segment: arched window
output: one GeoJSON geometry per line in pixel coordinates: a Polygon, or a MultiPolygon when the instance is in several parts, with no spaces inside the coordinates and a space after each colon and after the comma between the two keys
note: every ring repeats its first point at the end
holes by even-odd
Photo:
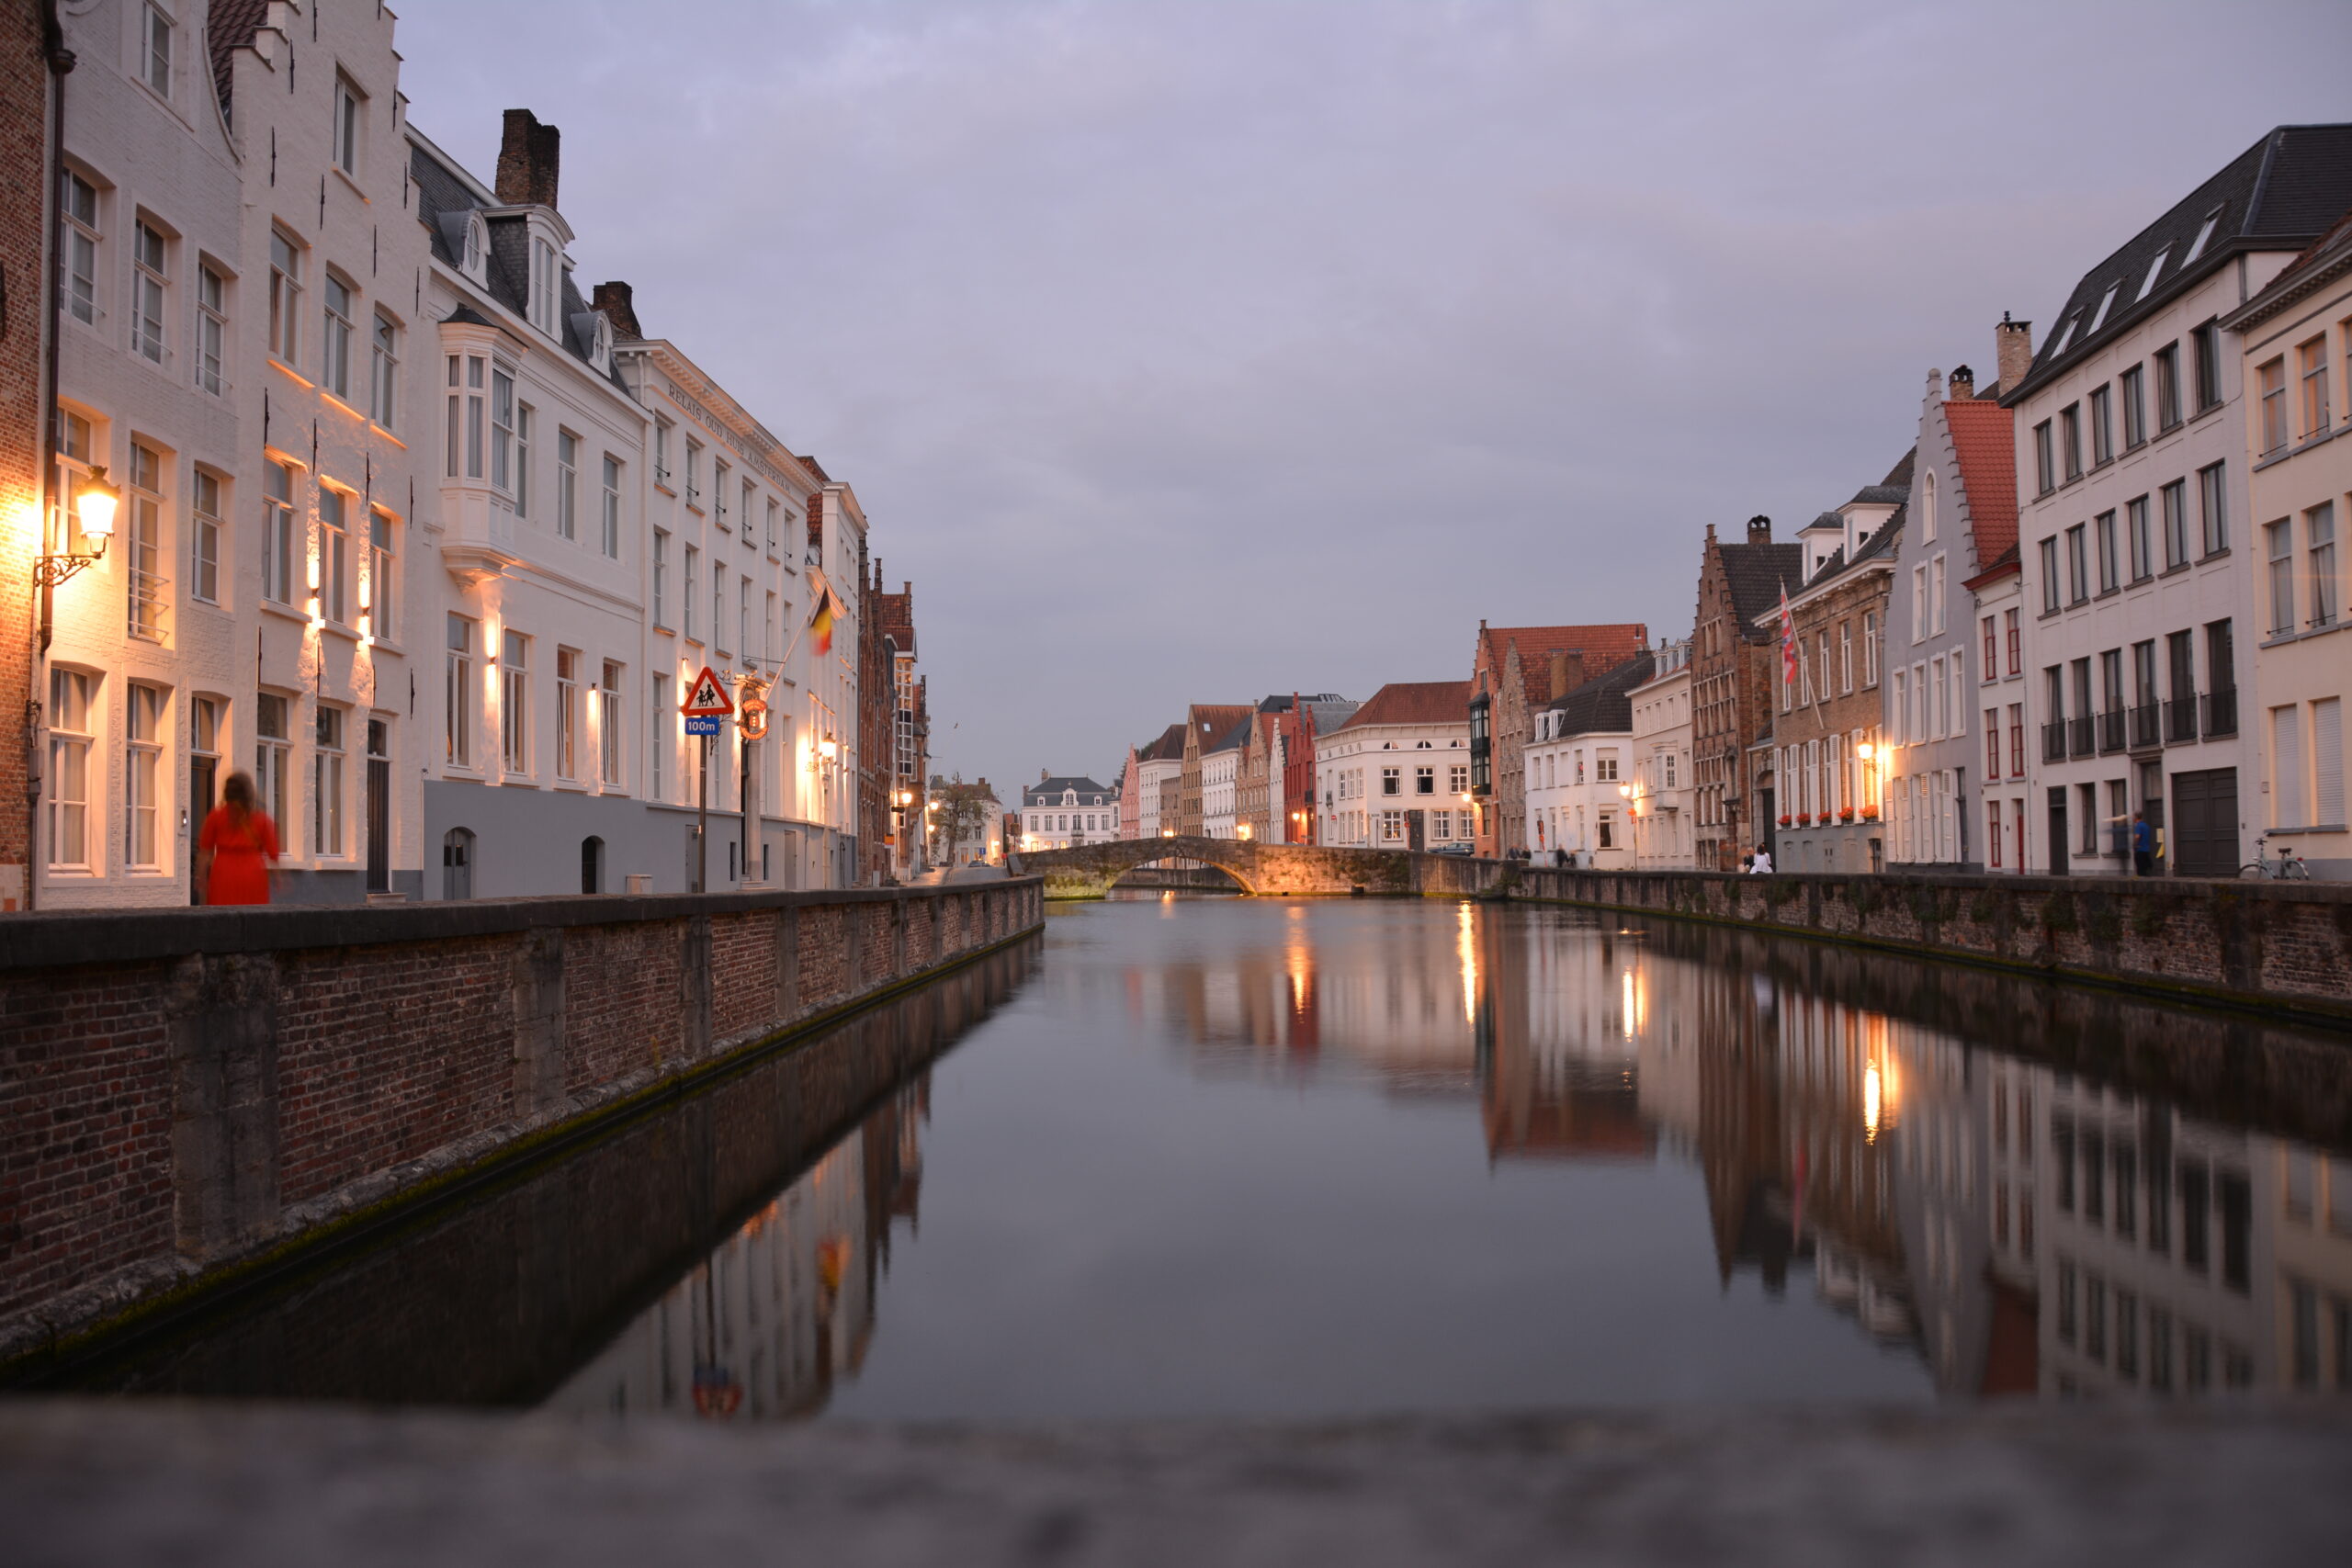
{"type": "Polygon", "coordinates": [[[1923,523],[1921,536],[1923,542],[1931,543],[1936,540],[1938,529],[1937,486],[1935,473],[1931,468],[1922,474],[1923,523]]]}
{"type": "Polygon", "coordinates": [[[601,894],[604,876],[604,841],[600,837],[591,836],[582,840],[581,846],[581,893],[587,895],[601,894]]]}
{"type": "Polygon", "coordinates": [[[443,898],[449,900],[469,899],[472,896],[475,836],[469,829],[453,828],[445,834],[442,849],[443,858],[443,898]]]}

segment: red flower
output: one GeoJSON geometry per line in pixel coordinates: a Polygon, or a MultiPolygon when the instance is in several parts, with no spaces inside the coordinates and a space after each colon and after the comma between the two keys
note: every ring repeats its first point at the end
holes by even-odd
{"type": "Polygon", "coordinates": [[[1850,807],[1840,807],[1838,815],[1840,821],[1851,821],[1855,816],[1855,809],[1850,807]]]}
{"type": "Polygon", "coordinates": [[[1789,814],[1782,814],[1779,819],[1779,826],[1787,827],[1791,825],[1792,818],[1789,814]]]}
{"type": "Polygon", "coordinates": [[[1864,820],[1876,820],[1880,817],[1879,809],[1874,804],[1861,807],[1861,815],[1864,820]]]}

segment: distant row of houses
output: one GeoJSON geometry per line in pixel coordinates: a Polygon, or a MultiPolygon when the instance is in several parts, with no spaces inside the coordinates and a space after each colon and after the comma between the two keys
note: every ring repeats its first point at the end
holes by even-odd
{"type": "Polygon", "coordinates": [[[1995,379],[1981,387],[1970,366],[1927,373],[1911,446],[1889,469],[1784,538],[1760,515],[1725,537],[1706,527],[1690,635],[1654,641],[1644,624],[1478,626],[1467,680],[1386,685],[1360,705],[1333,695],[1199,705],[1128,756],[1114,784],[1060,781],[1094,807],[1023,798],[1016,841],[1036,845],[1171,833],[1574,859],[1589,865],[1737,869],[1761,847],[1781,869],[1854,873],[1900,866],[2003,872],[2232,875],[2267,852],[2295,853],[2316,877],[2352,878],[2342,704],[2352,670],[2339,532],[2352,510],[2352,124],[2277,128],[2082,276],[2038,348],[2028,322],[2004,316],[1994,329],[1995,379]]]}

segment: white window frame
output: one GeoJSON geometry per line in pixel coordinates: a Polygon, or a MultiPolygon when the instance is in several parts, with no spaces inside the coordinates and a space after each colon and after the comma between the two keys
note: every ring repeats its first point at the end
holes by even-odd
{"type": "Polygon", "coordinates": [[[450,767],[468,769],[473,768],[474,710],[473,634],[476,624],[471,618],[451,613],[447,618],[446,680],[445,689],[446,761],[450,767]]]}
{"type": "Polygon", "coordinates": [[[577,462],[580,441],[574,433],[559,425],[557,435],[557,457],[556,531],[560,538],[576,542],[577,462]]]}
{"type": "Polygon", "coordinates": [[[201,390],[218,396],[226,390],[229,343],[227,313],[228,276],[208,263],[198,263],[198,274],[195,384],[201,390]]]}
{"type": "Polygon", "coordinates": [[[255,772],[256,805],[280,831],[282,853],[296,852],[287,807],[291,755],[291,716],[296,698],[265,691],[257,694],[255,718],[255,772]]]}
{"type": "Polygon", "coordinates": [[[271,256],[269,280],[268,353],[289,370],[299,365],[300,305],[305,247],[279,229],[271,229],[271,256]]]}
{"type": "Polygon", "coordinates": [[[334,705],[321,703],[315,706],[313,726],[311,826],[311,848],[314,858],[345,858],[348,854],[345,835],[345,759],[348,742],[348,709],[334,705]]]}
{"type": "Polygon", "coordinates": [[[218,475],[199,468],[192,475],[190,518],[189,593],[192,598],[203,604],[220,604],[220,543],[225,510],[220,500],[225,481],[218,475]]]}
{"type": "Polygon", "coordinates": [[[133,352],[155,365],[164,365],[168,357],[168,321],[167,308],[172,238],[150,220],[141,216],[133,220],[131,340],[133,352]]]}
{"type": "Polygon", "coordinates": [[[370,417],[382,429],[394,432],[400,427],[397,416],[401,323],[380,308],[373,313],[371,331],[370,396],[370,417]]]}
{"type": "Polygon", "coordinates": [[[62,171],[59,201],[64,230],[64,254],[61,260],[66,310],[74,319],[95,327],[103,312],[99,299],[99,252],[103,239],[101,218],[102,200],[96,183],[70,168],[62,171]]]}
{"type": "Polygon", "coordinates": [[[100,700],[102,675],[61,666],[51,666],[49,707],[44,716],[49,737],[44,794],[47,865],[52,870],[86,871],[96,869],[95,837],[90,831],[90,761],[96,736],[92,718],[100,700]]]}

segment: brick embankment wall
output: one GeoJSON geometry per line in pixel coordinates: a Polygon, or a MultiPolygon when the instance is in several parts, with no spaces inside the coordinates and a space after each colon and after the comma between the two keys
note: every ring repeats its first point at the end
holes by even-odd
{"type": "Polygon", "coordinates": [[[1029,878],[990,885],[821,893],[537,899],[337,910],[272,908],[0,917],[0,1361],[239,1274],[352,1222],[373,1218],[671,1091],[734,1060],[1032,931],[1044,917],[1041,885],[1029,878]]]}
{"type": "Polygon", "coordinates": [[[1580,872],[1521,867],[1509,890],[1515,897],[1688,918],[2113,984],[2179,998],[2259,1006],[2352,1027],[2352,885],[2147,879],[1800,874],[1749,875],[1684,872],[1580,872]]]}

